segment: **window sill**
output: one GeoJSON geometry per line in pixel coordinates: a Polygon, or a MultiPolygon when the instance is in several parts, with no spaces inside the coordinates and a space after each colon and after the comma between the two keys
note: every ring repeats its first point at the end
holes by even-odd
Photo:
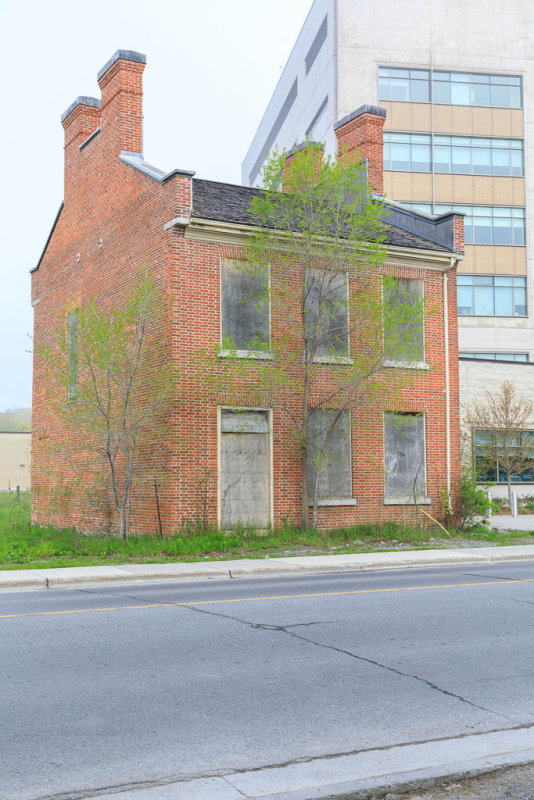
{"type": "MultiPolygon", "coordinates": [[[[318,501],[318,507],[327,507],[350,506],[356,506],[358,501],[354,498],[325,498],[318,501]]],[[[308,503],[312,508],[313,503],[308,503]]]]}
{"type": "Polygon", "coordinates": [[[425,361],[406,361],[384,360],[383,365],[384,367],[395,368],[411,369],[424,370],[429,370],[430,368],[429,364],[425,361]]]}
{"type": "Polygon", "coordinates": [[[403,498],[384,498],[383,505],[431,505],[431,497],[423,497],[415,501],[413,497],[407,497],[403,498]]]}
{"type": "Polygon", "coordinates": [[[236,350],[220,349],[218,352],[218,357],[223,358],[246,359],[269,360],[274,360],[274,353],[267,351],[241,350],[237,349],[236,350]]]}
{"type": "Polygon", "coordinates": [[[314,363],[334,365],[342,365],[353,366],[353,359],[347,356],[324,355],[322,356],[315,356],[313,360],[314,363]]]}

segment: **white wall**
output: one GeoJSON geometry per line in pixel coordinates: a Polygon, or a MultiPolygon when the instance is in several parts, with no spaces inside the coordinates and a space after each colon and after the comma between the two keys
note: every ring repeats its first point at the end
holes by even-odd
{"type": "Polygon", "coordinates": [[[250,181],[250,175],[256,161],[261,154],[275,122],[295,79],[298,81],[298,94],[290,112],[280,130],[275,143],[288,149],[305,138],[306,131],[325,97],[329,96],[329,105],[314,129],[313,138],[317,141],[329,141],[330,149],[335,138],[333,131],[333,121],[335,117],[335,18],[333,10],[334,0],[315,0],[297,40],[242,165],[242,181],[245,186],[260,180],[250,181]],[[308,75],[306,75],[305,58],[326,14],[328,14],[328,35],[308,75]]]}

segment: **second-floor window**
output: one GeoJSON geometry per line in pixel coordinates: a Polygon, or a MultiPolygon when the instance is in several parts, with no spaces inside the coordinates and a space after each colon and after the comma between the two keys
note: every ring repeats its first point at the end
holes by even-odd
{"type": "Polygon", "coordinates": [[[384,280],[383,295],[384,313],[384,354],[386,361],[404,364],[411,364],[423,362],[425,357],[424,346],[423,282],[418,279],[396,278],[388,278],[384,280]]]}
{"type": "Polygon", "coordinates": [[[526,316],[527,311],[526,298],[526,278],[521,276],[473,275],[459,274],[457,278],[458,290],[458,315],[489,316],[526,316]]]}
{"type": "Polygon", "coordinates": [[[435,135],[433,150],[431,135],[425,134],[394,132],[384,132],[384,170],[413,171],[479,175],[512,176],[521,177],[523,173],[523,142],[519,139],[509,139],[493,137],[467,137],[448,135],[435,135]]]}
{"type": "MultiPolygon", "coordinates": [[[[464,212],[465,243],[479,245],[504,245],[521,246],[525,245],[525,209],[521,207],[487,206],[472,206],[460,204],[435,204],[435,213],[440,214],[452,211],[464,212]]],[[[417,204],[420,209],[431,211],[431,205],[417,204]]]]}
{"type": "Polygon", "coordinates": [[[320,269],[307,269],[305,275],[304,299],[305,311],[305,330],[307,351],[319,359],[327,357],[343,357],[348,355],[349,348],[348,323],[348,294],[347,273],[320,269]]]}
{"type": "Polygon", "coordinates": [[[269,331],[269,307],[267,277],[263,272],[257,272],[247,266],[224,258],[221,264],[221,309],[222,347],[242,351],[264,351],[268,348],[270,340],[269,331]]]}

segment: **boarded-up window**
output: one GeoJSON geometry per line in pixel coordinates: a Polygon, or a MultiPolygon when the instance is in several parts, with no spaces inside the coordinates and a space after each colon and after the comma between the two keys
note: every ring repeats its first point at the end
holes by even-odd
{"type": "Polygon", "coordinates": [[[387,360],[403,362],[420,362],[424,360],[424,324],[423,301],[423,282],[417,279],[395,278],[387,277],[384,282],[384,353],[387,360]]]}
{"type": "Polygon", "coordinates": [[[263,270],[250,268],[246,265],[241,265],[225,259],[221,265],[221,302],[223,346],[240,350],[265,350],[269,343],[268,277],[263,270]]]}
{"type": "Polygon", "coordinates": [[[324,270],[306,270],[305,281],[305,329],[308,353],[313,350],[316,356],[348,356],[347,273],[324,270]]]}
{"type": "Polygon", "coordinates": [[[337,498],[348,498],[352,496],[351,466],[351,435],[350,431],[351,419],[349,410],[342,411],[336,422],[337,410],[325,409],[317,409],[310,414],[308,425],[308,488],[310,499],[314,497],[315,481],[318,472],[318,499],[337,498]]]}
{"type": "Polygon", "coordinates": [[[270,456],[269,423],[267,411],[230,411],[222,410],[221,415],[221,523],[223,527],[231,527],[240,523],[266,529],[270,523],[270,456]]]}
{"type": "Polygon", "coordinates": [[[79,353],[78,330],[78,311],[74,310],[68,314],[68,373],[67,392],[69,400],[75,400],[78,395],[78,367],[79,353]]]}
{"type": "Polygon", "coordinates": [[[385,498],[408,499],[418,500],[426,495],[425,458],[424,414],[385,413],[385,498]]]}

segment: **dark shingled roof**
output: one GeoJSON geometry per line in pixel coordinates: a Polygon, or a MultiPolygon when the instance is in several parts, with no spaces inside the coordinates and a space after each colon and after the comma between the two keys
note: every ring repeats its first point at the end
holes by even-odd
{"type": "MultiPolygon", "coordinates": [[[[252,198],[261,193],[259,189],[199,179],[193,179],[193,217],[231,223],[256,225],[257,221],[249,211],[252,198]]],[[[452,252],[447,247],[396,226],[390,225],[386,222],[385,243],[398,247],[429,250],[439,252],[452,252]]]]}

